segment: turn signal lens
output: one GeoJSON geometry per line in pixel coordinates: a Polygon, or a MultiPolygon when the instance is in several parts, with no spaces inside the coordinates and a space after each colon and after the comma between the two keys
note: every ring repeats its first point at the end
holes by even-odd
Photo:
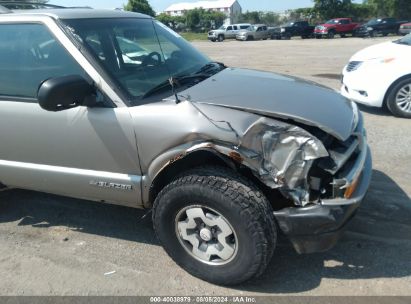
{"type": "Polygon", "coordinates": [[[358,186],[359,180],[359,178],[357,178],[346,190],[344,196],[347,199],[351,198],[358,186]]]}

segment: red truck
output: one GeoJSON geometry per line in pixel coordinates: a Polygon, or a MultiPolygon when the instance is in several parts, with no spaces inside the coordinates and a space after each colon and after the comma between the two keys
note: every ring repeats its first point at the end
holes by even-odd
{"type": "Polygon", "coordinates": [[[355,28],[359,27],[359,23],[352,22],[351,18],[336,18],[328,21],[323,24],[318,25],[315,27],[314,34],[317,38],[327,37],[332,39],[337,34],[343,38],[348,34],[353,34],[355,28]]]}

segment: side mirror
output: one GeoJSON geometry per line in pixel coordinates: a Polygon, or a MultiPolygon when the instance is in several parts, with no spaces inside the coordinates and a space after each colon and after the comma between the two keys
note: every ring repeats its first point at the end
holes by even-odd
{"type": "Polygon", "coordinates": [[[76,107],[82,105],[92,105],[96,103],[96,89],[86,81],[83,77],[76,75],[72,75],[63,77],[51,78],[44,81],[40,86],[37,93],[38,103],[44,110],[56,112],[76,107]]]}

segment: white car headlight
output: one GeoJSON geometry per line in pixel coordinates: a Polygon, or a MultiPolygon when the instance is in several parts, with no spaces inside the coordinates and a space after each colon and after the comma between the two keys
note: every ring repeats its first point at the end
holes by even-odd
{"type": "Polygon", "coordinates": [[[285,28],[281,28],[280,30],[282,33],[285,32],[285,28]]]}
{"type": "Polygon", "coordinates": [[[367,27],[368,32],[369,31],[373,31],[374,29],[371,27],[367,27]]]}

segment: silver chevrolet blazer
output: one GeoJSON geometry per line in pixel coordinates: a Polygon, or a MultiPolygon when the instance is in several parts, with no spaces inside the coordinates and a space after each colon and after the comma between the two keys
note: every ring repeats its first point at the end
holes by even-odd
{"type": "Polygon", "coordinates": [[[274,253],[279,232],[286,235],[299,254],[326,250],[332,247],[364,198],[371,179],[372,164],[361,114],[353,103],[328,88],[293,77],[260,71],[229,67],[213,61],[195,49],[179,35],[150,17],[136,13],[106,10],[58,9],[11,11],[1,8],[0,21],[0,189],[20,188],[136,208],[144,208],[151,212],[155,231],[166,252],[183,268],[193,275],[216,284],[233,285],[255,278],[263,273],[274,253]]]}

